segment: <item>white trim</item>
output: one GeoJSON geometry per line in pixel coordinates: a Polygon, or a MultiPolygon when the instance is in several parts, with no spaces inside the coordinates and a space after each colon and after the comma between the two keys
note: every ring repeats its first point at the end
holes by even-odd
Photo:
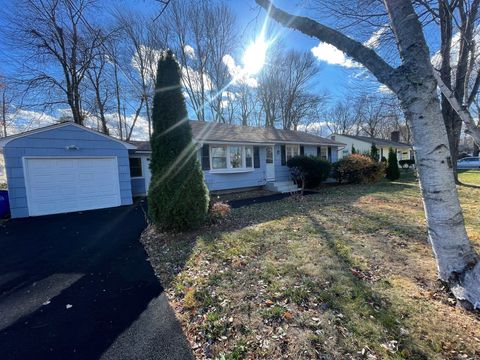
{"type": "Polygon", "coordinates": [[[0,139],[0,148],[4,147],[11,141],[20,138],[39,133],[51,130],[60,128],[66,126],[74,126],[81,129],[108,139],[119,143],[123,145],[126,149],[130,149],[134,150],[138,148],[137,147],[129,143],[120,140],[110,136],[88,128],[84,126],[71,122],[63,122],[65,123],[56,124],[24,132],[19,134],[13,135],[3,139],[0,139]]]}
{"type": "MultiPolygon", "coordinates": [[[[46,159],[108,159],[113,159],[115,162],[115,166],[117,170],[117,174],[115,184],[118,196],[117,199],[118,206],[122,206],[121,200],[120,177],[118,170],[118,156],[23,156],[22,159],[22,166],[24,182],[26,192],[26,196],[28,216],[34,216],[30,214],[31,205],[30,202],[31,196],[29,184],[27,174],[27,160],[46,159]]],[[[82,211],[81,209],[77,211],[82,211]]]]}
{"type": "Polygon", "coordinates": [[[252,172],[256,169],[252,168],[229,168],[225,169],[218,169],[210,170],[209,172],[212,174],[226,174],[243,173],[252,172]]]}

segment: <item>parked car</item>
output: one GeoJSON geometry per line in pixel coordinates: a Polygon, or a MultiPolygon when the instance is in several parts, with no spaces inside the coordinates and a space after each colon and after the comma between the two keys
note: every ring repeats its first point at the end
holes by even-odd
{"type": "Polygon", "coordinates": [[[480,157],[466,157],[459,160],[458,160],[457,164],[457,168],[460,169],[480,169],[480,157]]]}

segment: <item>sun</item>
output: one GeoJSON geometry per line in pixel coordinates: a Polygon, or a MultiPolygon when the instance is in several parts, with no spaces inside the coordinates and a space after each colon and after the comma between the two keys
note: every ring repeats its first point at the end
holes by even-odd
{"type": "Polygon", "coordinates": [[[259,37],[247,48],[243,56],[243,60],[244,68],[245,72],[251,75],[258,73],[262,68],[265,62],[266,54],[267,48],[268,50],[268,45],[265,41],[263,37],[259,37]]]}

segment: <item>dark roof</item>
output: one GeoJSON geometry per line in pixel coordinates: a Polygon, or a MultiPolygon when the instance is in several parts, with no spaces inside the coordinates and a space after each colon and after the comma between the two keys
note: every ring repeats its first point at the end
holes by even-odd
{"type": "MultiPolygon", "coordinates": [[[[346,145],[336,141],[300,131],[285,130],[281,129],[256,127],[233,125],[213,122],[193,121],[188,121],[191,127],[194,140],[201,143],[215,142],[236,143],[247,143],[258,144],[279,143],[306,144],[317,145],[332,145],[341,146],[346,145]]],[[[131,141],[131,143],[137,147],[137,151],[150,151],[150,145],[148,141],[131,141]]]]}
{"type": "Polygon", "coordinates": [[[375,143],[375,145],[383,146],[402,147],[412,147],[409,144],[395,141],[377,138],[365,136],[359,136],[340,134],[332,134],[332,136],[336,136],[334,135],[348,137],[354,139],[355,139],[369,143],[375,143]]]}
{"type": "Polygon", "coordinates": [[[131,142],[124,141],[119,139],[82,125],[69,121],[61,122],[33,129],[16,134],[11,135],[6,137],[0,138],[0,149],[2,149],[9,141],[34,134],[44,132],[50,130],[55,129],[66,126],[73,126],[78,127],[84,130],[113,140],[121,143],[129,149],[134,149],[135,145],[131,142]]]}

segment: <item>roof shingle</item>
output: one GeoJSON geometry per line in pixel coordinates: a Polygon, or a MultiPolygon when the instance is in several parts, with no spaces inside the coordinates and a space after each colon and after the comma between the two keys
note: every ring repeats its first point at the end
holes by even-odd
{"type": "Polygon", "coordinates": [[[344,134],[331,134],[334,136],[342,136],[354,139],[365,142],[371,144],[371,143],[375,143],[375,145],[382,146],[406,147],[410,147],[412,146],[406,143],[398,142],[396,142],[391,140],[376,138],[365,136],[346,135],[344,134]]]}
{"type": "MultiPolygon", "coordinates": [[[[267,128],[244,126],[225,124],[213,122],[194,121],[190,120],[189,123],[191,127],[194,140],[198,142],[217,142],[234,143],[259,144],[282,143],[322,145],[330,145],[343,146],[344,144],[325,138],[304,132],[271,128],[267,128]]],[[[139,151],[147,151],[151,150],[150,145],[148,141],[130,141],[135,145],[139,151]]]]}

